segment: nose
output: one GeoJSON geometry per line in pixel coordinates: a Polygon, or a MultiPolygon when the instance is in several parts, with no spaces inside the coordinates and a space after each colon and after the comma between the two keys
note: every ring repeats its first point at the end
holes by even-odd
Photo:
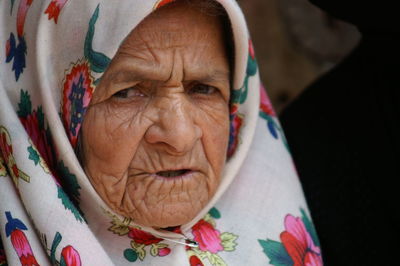
{"type": "Polygon", "coordinates": [[[195,144],[202,136],[202,129],[196,124],[194,106],[186,100],[184,94],[176,97],[161,97],[154,106],[156,109],[155,118],[153,123],[147,130],[145,134],[145,139],[148,143],[153,144],[172,155],[181,155],[191,150],[195,144]]]}

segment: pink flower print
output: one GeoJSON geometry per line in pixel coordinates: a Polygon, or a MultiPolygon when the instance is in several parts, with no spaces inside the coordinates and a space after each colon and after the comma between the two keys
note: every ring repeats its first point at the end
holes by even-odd
{"type": "Polygon", "coordinates": [[[11,234],[11,241],[14,248],[20,260],[21,264],[21,265],[25,265],[29,266],[34,265],[39,265],[36,260],[33,254],[33,252],[29,243],[24,233],[20,230],[14,230],[11,234]]]}
{"type": "Polygon", "coordinates": [[[171,251],[171,249],[167,247],[163,248],[162,248],[158,250],[158,256],[167,256],[171,251]]]}
{"type": "Polygon", "coordinates": [[[323,265],[320,248],[315,245],[309,233],[308,233],[302,220],[291,215],[287,215],[285,218],[285,227],[286,231],[282,232],[280,236],[282,243],[290,256],[294,262],[293,266],[300,266],[305,265],[314,266],[323,265]]]}
{"type": "Polygon", "coordinates": [[[208,251],[215,254],[216,253],[224,250],[223,246],[221,244],[220,233],[218,230],[214,229],[212,225],[204,220],[205,219],[202,219],[196,224],[192,227],[192,233],[196,242],[199,243],[199,249],[203,251],[208,251]]]}
{"type": "Polygon", "coordinates": [[[276,114],[273,108],[270,100],[263,85],[261,83],[260,88],[260,107],[261,111],[271,116],[276,116],[276,114]]]}
{"type": "Polygon", "coordinates": [[[71,246],[69,245],[65,247],[64,247],[61,253],[62,258],[61,259],[62,262],[61,265],[72,266],[81,266],[81,261],[79,253],[71,246]]]}
{"type": "Polygon", "coordinates": [[[255,57],[255,52],[253,44],[250,38],[248,41],[249,49],[249,54],[250,56],[254,61],[255,57]]]}
{"type": "Polygon", "coordinates": [[[18,256],[22,265],[27,266],[39,266],[36,260],[28,240],[23,231],[21,230],[28,230],[24,223],[20,220],[12,217],[11,212],[5,212],[7,220],[7,222],[5,226],[6,236],[10,237],[12,245],[18,256]]]}
{"type": "Polygon", "coordinates": [[[28,10],[31,5],[33,1],[34,0],[21,0],[18,10],[17,17],[17,32],[19,37],[23,36],[24,30],[24,26],[25,20],[28,10]]]}

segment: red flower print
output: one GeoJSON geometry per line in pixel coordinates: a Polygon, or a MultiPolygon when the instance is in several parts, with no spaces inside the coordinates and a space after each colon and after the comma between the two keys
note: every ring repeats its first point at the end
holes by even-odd
{"type": "Polygon", "coordinates": [[[189,260],[190,264],[190,266],[204,266],[204,265],[198,257],[194,255],[192,255],[189,260]]]}
{"type": "Polygon", "coordinates": [[[163,239],[157,238],[149,233],[146,232],[138,229],[136,228],[131,228],[129,233],[128,236],[133,239],[136,243],[140,244],[149,245],[157,243],[159,243],[163,239]]]}
{"type": "Polygon", "coordinates": [[[64,262],[65,263],[61,265],[72,266],[81,266],[81,261],[79,253],[71,246],[69,245],[65,247],[64,247],[61,253],[62,259],[64,262]]]}
{"type": "Polygon", "coordinates": [[[12,171],[11,174],[13,177],[18,178],[19,176],[19,171],[16,164],[15,163],[13,155],[12,156],[13,151],[12,147],[9,143],[7,132],[1,132],[0,139],[0,152],[1,152],[4,159],[10,170],[12,171]]]}
{"type": "Polygon", "coordinates": [[[53,17],[56,24],[57,24],[58,17],[62,8],[63,8],[65,4],[68,0],[52,0],[52,1],[48,6],[44,13],[47,14],[48,14],[48,18],[50,21],[53,17]]]}
{"type": "Polygon", "coordinates": [[[8,57],[10,55],[11,49],[11,42],[12,41],[8,40],[6,42],[6,56],[8,57]]]}
{"type": "Polygon", "coordinates": [[[243,124],[243,119],[242,115],[238,113],[238,106],[237,104],[233,104],[230,109],[230,121],[231,119],[230,128],[229,144],[228,149],[228,157],[232,156],[234,153],[239,143],[239,132],[243,124]]]}
{"type": "Polygon", "coordinates": [[[196,224],[192,227],[192,233],[194,237],[194,240],[199,243],[199,249],[203,251],[208,251],[215,254],[216,253],[224,250],[223,246],[221,245],[220,232],[213,227],[209,222],[207,222],[203,219],[196,224]]]}
{"type": "Polygon", "coordinates": [[[47,135],[46,130],[39,125],[38,114],[36,110],[29,115],[25,117],[20,117],[20,120],[33,143],[46,163],[54,173],[55,163],[55,157],[53,153],[49,139],[47,135]]]}
{"type": "Polygon", "coordinates": [[[289,255],[292,259],[294,263],[293,265],[296,266],[310,265],[315,266],[323,265],[320,248],[315,245],[309,233],[308,233],[302,220],[291,215],[287,215],[285,219],[285,227],[286,231],[282,232],[280,236],[282,243],[287,251],[289,255]]]}
{"type": "Polygon", "coordinates": [[[12,151],[12,146],[8,144],[9,140],[8,139],[7,132],[5,131],[0,131],[0,150],[5,161],[8,161],[8,158],[12,155],[13,149],[12,151]]]}
{"type": "Polygon", "coordinates": [[[0,126],[0,156],[2,156],[3,161],[6,165],[8,167],[9,173],[12,177],[15,184],[17,185],[18,183],[18,178],[20,178],[27,182],[29,182],[30,178],[25,173],[18,169],[15,160],[13,156],[13,149],[11,144],[11,140],[8,131],[2,126],[0,126]]]}

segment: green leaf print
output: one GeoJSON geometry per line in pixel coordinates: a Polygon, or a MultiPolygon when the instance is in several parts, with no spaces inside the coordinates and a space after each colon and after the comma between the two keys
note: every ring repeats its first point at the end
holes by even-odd
{"type": "Polygon", "coordinates": [[[132,249],[136,252],[140,260],[143,261],[146,255],[145,245],[143,244],[139,244],[133,241],[131,241],[131,245],[132,249]]]}
{"type": "Polygon", "coordinates": [[[35,165],[38,165],[40,161],[40,156],[37,151],[38,150],[34,149],[32,145],[27,148],[27,149],[29,153],[29,159],[33,161],[35,165]]]}
{"type": "Polygon", "coordinates": [[[42,106],[38,106],[37,110],[37,114],[38,124],[40,129],[45,130],[44,114],[42,108],[42,106]]]}
{"type": "Polygon", "coordinates": [[[68,266],[65,261],[63,257],[61,257],[60,262],[60,266],[68,266]]]}
{"type": "Polygon", "coordinates": [[[291,258],[284,247],[282,243],[276,241],[270,240],[266,239],[268,240],[258,240],[260,244],[263,248],[264,253],[270,258],[270,262],[269,263],[276,266],[284,266],[293,265],[293,262],[291,258]]]}
{"type": "Polygon", "coordinates": [[[315,228],[313,225],[312,221],[310,219],[307,215],[304,209],[301,208],[300,210],[302,215],[302,220],[306,228],[307,232],[309,232],[313,241],[315,245],[319,247],[320,245],[315,228]]]}
{"type": "Polygon", "coordinates": [[[18,105],[19,110],[17,112],[18,116],[24,118],[31,114],[32,110],[32,104],[30,98],[30,96],[27,91],[23,91],[21,88],[20,95],[20,102],[18,105]]]}
{"type": "Polygon", "coordinates": [[[11,0],[10,13],[11,16],[12,14],[12,12],[15,0],[11,0]]]}
{"type": "Polygon", "coordinates": [[[93,50],[92,45],[93,40],[95,31],[95,25],[99,15],[99,5],[98,5],[91,18],[89,22],[89,26],[84,45],[84,55],[86,59],[90,62],[90,66],[91,70],[95,72],[100,73],[104,72],[108,66],[111,60],[105,54],[93,50]]]}
{"type": "Polygon", "coordinates": [[[78,205],[80,201],[80,193],[79,191],[81,188],[79,184],[75,175],[71,173],[67,167],[65,166],[63,161],[59,161],[57,167],[58,171],[60,174],[62,178],[62,185],[67,194],[71,197],[71,201],[75,204],[78,205]]]}
{"type": "Polygon", "coordinates": [[[79,211],[75,206],[70,200],[67,195],[63,190],[62,188],[58,186],[57,188],[58,190],[58,198],[60,198],[64,207],[72,212],[77,221],[82,222],[83,222],[83,218],[81,215],[79,211]]]}
{"type": "Polygon", "coordinates": [[[255,58],[253,59],[251,55],[249,53],[248,58],[246,72],[247,75],[249,76],[253,76],[257,73],[258,65],[257,67],[257,62],[255,58]]]}
{"type": "Polygon", "coordinates": [[[210,209],[209,213],[211,216],[212,217],[216,219],[222,218],[221,217],[221,215],[217,208],[214,207],[210,209]]]}
{"type": "Polygon", "coordinates": [[[53,265],[55,265],[57,260],[56,259],[55,254],[56,256],[56,250],[62,239],[62,237],[60,233],[58,232],[56,232],[56,234],[53,240],[50,252],[50,259],[53,265]]]}
{"type": "Polygon", "coordinates": [[[132,249],[126,249],[124,252],[124,257],[130,262],[135,262],[137,260],[138,256],[138,254],[132,249]]]}

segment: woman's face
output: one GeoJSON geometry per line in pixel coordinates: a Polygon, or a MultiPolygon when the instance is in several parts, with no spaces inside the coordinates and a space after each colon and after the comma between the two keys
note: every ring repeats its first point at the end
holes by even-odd
{"type": "Polygon", "coordinates": [[[229,130],[229,113],[228,108],[230,92],[229,67],[220,18],[205,14],[184,3],[179,3],[164,7],[147,17],[123,42],[97,87],[83,124],[82,135],[84,168],[96,190],[107,204],[117,212],[133,219],[138,224],[155,227],[167,227],[180,225],[192,220],[213,196],[219,184],[226,158],[229,130]]]}

